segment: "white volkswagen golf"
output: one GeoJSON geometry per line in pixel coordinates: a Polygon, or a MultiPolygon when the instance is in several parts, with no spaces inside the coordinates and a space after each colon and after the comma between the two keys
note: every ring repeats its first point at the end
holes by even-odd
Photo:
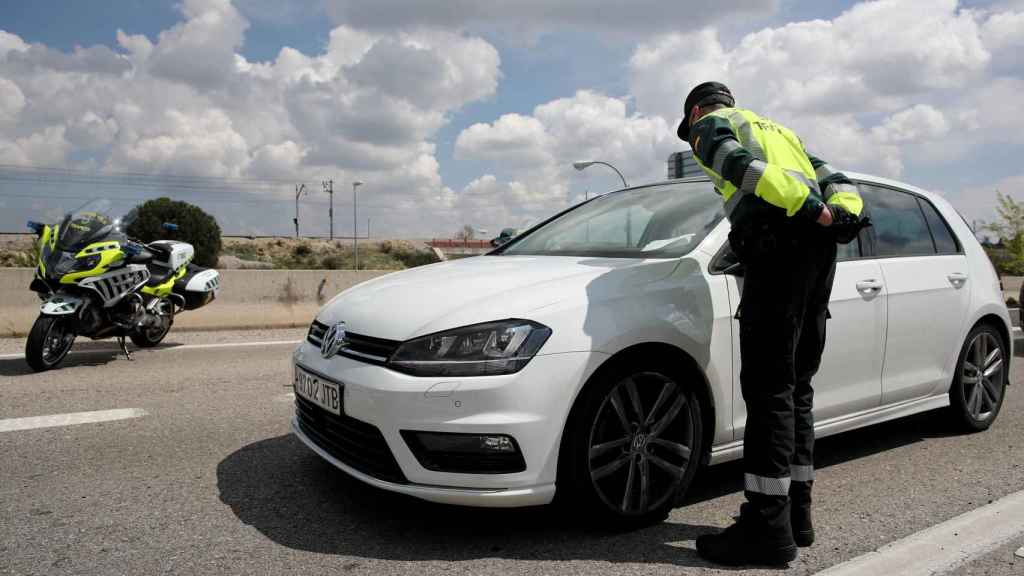
{"type": "MultiPolygon", "coordinates": [[[[371,485],[433,501],[465,505],[513,507],[549,503],[558,493],[611,522],[647,522],[664,516],[677,503],[701,466],[741,457],[745,410],[739,390],[739,331],[735,316],[742,284],[742,270],[730,254],[720,200],[707,180],[686,179],[612,192],[576,206],[536,226],[488,255],[434,264],[382,276],[342,292],[322,309],[293,358],[297,410],[291,426],[298,438],[334,466],[371,485]]],[[[966,223],[942,197],[901,183],[854,174],[873,224],[851,244],[841,245],[831,302],[827,346],[815,386],[816,431],[823,436],[947,406],[945,416],[968,429],[985,429],[995,420],[1003,400],[1012,353],[1011,324],[994,269],[966,223]]]]}

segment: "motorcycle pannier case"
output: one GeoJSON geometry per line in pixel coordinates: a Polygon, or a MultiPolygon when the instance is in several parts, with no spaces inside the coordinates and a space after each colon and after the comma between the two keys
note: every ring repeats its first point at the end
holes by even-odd
{"type": "Polygon", "coordinates": [[[214,300],[219,291],[220,282],[219,273],[213,269],[209,269],[189,264],[185,275],[176,281],[173,287],[173,292],[183,297],[185,301],[185,310],[193,310],[202,307],[214,300]]]}

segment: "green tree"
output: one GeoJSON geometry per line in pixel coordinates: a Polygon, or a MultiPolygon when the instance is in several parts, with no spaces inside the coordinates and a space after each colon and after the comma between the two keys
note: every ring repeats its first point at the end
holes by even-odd
{"type": "Polygon", "coordinates": [[[127,228],[128,235],[146,243],[158,240],[178,240],[190,243],[195,249],[195,263],[200,266],[216,267],[221,250],[221,230],[215,218],[196,206],[185,202],[172,200],[168,198],[158,198],[144,203],[132,209],[129,218],[134,218],[127,228]],[[163,223],[173,223],[179,227],[175,232],[163,229],[163,223]]]}
{"type": "Polygon", "coordinates": [[[1018,202],[1008,194],[996,190],[998,204],[996,208],[998,219],[984,224],[983,229],[996,235],[1003,246],[1002,252],[996,263],[1004,272],[1013,275],[1024,275],[1024,202],[1018,202]]]}

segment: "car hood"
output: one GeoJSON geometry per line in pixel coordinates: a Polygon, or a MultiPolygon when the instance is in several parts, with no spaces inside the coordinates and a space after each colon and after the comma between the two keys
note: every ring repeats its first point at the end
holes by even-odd
{"type": "Polygon", "coordinates": [[[672,273],[679,261],[557,256],[478,256],[418,267],[382,276],[355,286],[341,293],[325,305],[318,316],[318,321],[328,324],[344,321],[351,332],[379,338],[402,340],[475,323],[511,318],[533,319],[531,313],[566,300],[577,299],[582,307],[605,298],[616,297],[636,285],[661,279],[672,273]]]}

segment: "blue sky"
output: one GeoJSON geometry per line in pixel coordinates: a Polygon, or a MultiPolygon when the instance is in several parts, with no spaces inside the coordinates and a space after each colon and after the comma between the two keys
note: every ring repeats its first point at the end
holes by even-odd
{"type": "MultiPolygon", "coordinates": [[[[1004,102],[1023,82],[1016,58],[1024,9],[1018,1],[886,0],[879,2],[735,0],[713,4],[643,0],[633,3],[572,0],[559,5],[525,0],[513,11],[494,3],[454,0],[445,6],[411,0],[353,1],[189,0],[185,3],[130,0],[84,1],[5,2],[1,29],[12,47],[5,58],[0,36],[0,105],[5,87],[13,94],[6,124],[0,107],[0,164],[67,167],[76,170],[253,179],[367,181],[365,214],[379,218],[375,230],[401,235],[440,235],[467,221],[494,229],[540,217],[588,193],[613,188],[616,177],[595,167],[580,175],[567,167],[576,158],[613,160],[633,182],[659,178],[668,152],[687,148],[672,135],[686,89],[711,74],[729,82],[744,104],[793,126],[815,150],[835,164],[898,178],[943,192],[969,218],[989,218],[996,186],[1016,195],[1024,174],[1015,159],[1022,150],[1021,123],[995,124],[971,111],[984,101],[988,114],[1018,115],[1019,104],[1004,102]],[[78,81],[82,103],[59,93],[78,81]],[[402,66],[409,79],[388,77],[388,66],[402,66]],[[110,50],[85,55],[83,49],[99,45],[110,50]],[[284,46],[294,57],[278,58],[284,46]],[[975,99],[963,96],[981,86],[975,99]]],[[[246,199],[242,190],[230,202],[196,191],[188,197],[235,221],[224,228],[257,233],[286,233],[291,219],[268,218],[263,209],[242,209],[246,199]]],[[[53,207],[10,197],[2,230],[53,207]]],[[[324,230],[319,197],[302,214],[315,233],[324,230]]],[[[289,206],[286,190],[274,190],[252,204],[289,206]]]]}

